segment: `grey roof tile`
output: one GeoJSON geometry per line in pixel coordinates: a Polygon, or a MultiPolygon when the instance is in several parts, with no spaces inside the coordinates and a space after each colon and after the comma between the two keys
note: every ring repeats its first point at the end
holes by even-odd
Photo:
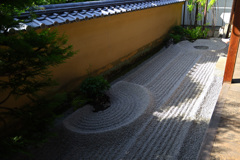
{"type": "Polygon", "coordinates": [[[51,16],[49,16],[49,18],[58,24],[62,24],[65,23],[65,19],[59,18],[59,15],[56,13],[55,13],[51,16]]]}
{"type": "Polygon", "coordinates": [[[47,26],[52,26],[54,24],[50,21],[45,19],[40,22],[44,24],[47,26]]]}
{"type": "Polygon", "coordinates": [[[86,16],[88,16],[88,18],[96,18],[96,15],[92,13],[88,12],[86,12],[86,16]]]}
{"type": "Polygon", "coordinates": [[[114,11],[116,12],[114,13],[120,14],[121,12],[121,10],[116,8],[116,7],[111,6],[110,9],[114,11]]]}
{"type": "Polygon", "coordinates": [[[47,20],[53,24],[55,26],[59,24],[58,22],[48,17],[46,17],[46,21],[47,20]]]}
{"type": "Polygon", "coordinates": [[[70,17],[68,12],[65,12],[59,16],[59,18],[63,18],[63,21],[64,19],[66,23],[69,23],[75,21],[75,17],[74,19],[70,14],[70,17]]]}
{"type": "Polygon", "coordinates": [[[45,28],[46,26],[42,21],[38,21],[38,18],[37,20],[35,19],[32,21],[36,24],[34,25],[39,25],[40,28],[45,28]]]}
{"type": "Polygon", "coordinates": [[[91,9],[87,12],[93,14],[95,18],[96,17],[101,17],[102,15],[103,14],[96,11],[94,10],[96,9],[91,9]]]}
{"type": "Polygon", "coordinates": [[[85,13],[78,13],[78,16],[83,17],[83,19],[87,20],[88,18],[87,14],[86,16],[85,13]]]}
{"type": "Polygon", "coordinates": [[[65,18],[66,17],[63,17],[59,15],[58,16],[56,19],[58,22],[62,23],[70,23],[70,20],[65,18]],[[61,21],[62,22],[60,22],[60,21],[61,21]]]}
{"type": "Polygon", "coordinates": [[[99,14],[99,17],[105,16],[104,15],[101,10],[101,8],[98,8],[93,11],[97,14],[99,14]]]}
{"type": "MultiPolygon", "coordinates": [[[[46,10],[39,10],[33,11],[40,16],[30,22],[26,22],[26,23],[17,29],[22,29],[26,30],[30,27],[35,28],[44,28],[47,26],[49,26],[73,22],[76,22],[82,20],[88,20],[88,19],[111,15],[138,10],[154,7],[166,5],[174,3],[184,2],[186,0],[157,0],[153,1],[137,0],[113,0],[115,1],[109,0],[104,1],[82,2],[76,3],[58,4],[41,6],[46,10]]],[[[24,19],[24,17],[27,17],[31,14],[26,12],[19,16],[24,19]]]]}
{"type": "Polygon", "coordinates": [[[78,14],[78,11],[74,11],[68,15],[71,16],[74,18],[75,18],[76,21],[80,21],[85,19],[85,17],[78,14]]]}
{"type": "Polygon", "coordinates": [[[108,8],[109,7],[104,7],[104,9],[103,10],[107,12],[109,12],[110,15],[117,13],[115,11],[108,8]]]}
{"type": "Polygon", "coordinates": [[[127,10],[121,7],[118,8],[123,12],[126,12],[127,10]]]}

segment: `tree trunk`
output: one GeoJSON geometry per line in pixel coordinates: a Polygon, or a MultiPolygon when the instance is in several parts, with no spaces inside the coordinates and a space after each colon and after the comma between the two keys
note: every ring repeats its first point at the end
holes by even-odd
{"type": "Polygon", "coordinates": [[[194,27],[198,26],[197,25],[198,17],[198,2],[196,2],[196,6],[195,17],[194,27]]]}
{"type": "Polygon", "coordinates": [[[230,21],[229,22],[227,31],[225,39],[226,38],[230,37],[229,36],[230,29],[232,24],[233,24],[234,14],[236,2],[236,0],[233,0],[232,8],[231,12],[230,21]]]}
{"type": "Polygon", "coordinates": [[[203,31],[205,28],[206,22],[207,12],[208,0],[206,0],[204,12],[204,18],[203,27],[203,31]]]}

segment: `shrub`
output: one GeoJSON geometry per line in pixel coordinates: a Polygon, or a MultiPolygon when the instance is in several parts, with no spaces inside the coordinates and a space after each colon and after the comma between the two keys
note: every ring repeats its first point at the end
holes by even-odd
{"type": "Polygon", "coordinates": [[[207,29],[207,28],[203,30],[201,26],[198,26],[198,27],[190,29],[190,28],[185,29],[185,31],[187,39],[191,40],[195,40],[201,38],[206,38],[207,36],[207,32],[208,34],[209,29],[207,29]]]}
{"type": "Polygon", "coordinates": [[[174,43],[176,43],[180,42],[183,38],[181,35],[175,34],[177,35],[173,34],[170,34],[170,36],[173,40],[174,43]]]}
{"type": "Polygon", "coordinates": [[[173,26],[172,33],[175,34],[183,36],[185,35],[184,31],[185,33],[185,29],[181,26],[175,26],[174,28],[173,26]]]}
{"type": "Polygon", "coordinates": [[[171,32],[170,35],[171,39],[172,38],[174,43],[177,43],[183,40],[184,40],[185,34],[185,29],[183,27],[179,26],[174,26],[176,27],[173,27],[171,32]]]}
{"type": "MultiPolygon", "coordinates": [[[[48,139],[50,137],[56,134],[49,131],[51,125],[52,127],[54,119],[59,115],[55,114],[59,106],[63,104],[67,99],[66,93],[61,94],[57,94],[52,98],[47,100],[45,99],[40,99],[35,102],[34,106],[29,104],[22,107],[18,109],[13,110],[10,114],[5,113],[8,117],[14,120],[14,122],[10,128],[13,128],[13,131],[9,131],[7,135],[1,135],[0,144],[0,157],[7,159],[9,159],[16,154],[21,154],[29,156],[32,156],[29,151],[30,146],[38,147],[45,143],[48,139]]],[[[0,131],[5,131],[4,128],[0,131]]],[[[6,134],[5,132],[0,134],[6,134]]]]}
{"type": "Polygon", "coordinates": [[[84,80],[81,85],[80,87],[80,91],[84,94],[89,101],[88,102],[93,105],[93,106],[95,109],[95,111],[103,110],[110,106],[109,98],[105,93],[110,87],[110,85],[108,81],[106,80],[101,76],[98,76],[94,77],[90,77],[84,80]]]}
{"type": "Polygon", "coordinates": [[[208,34],[209,29],[205,28],[204,31],[201,26],[199,26],[195,28],[188,28],[186,29],[180,26],[175,26],[172,30],[170,34],[170,36],[173,40],[174,43],[178,43],[178,42],[186,39],[192,41],[193,41],[200,38],[206,38],[207,36],[207,32],[208,34]]]}
{"type": "Polygon", "coordinates": [[[106,91],[110,88],[110,85],[107,80],[106,80],[101,76],[97,76],[95,77],[90,77],[84,80],[82,83],[80,87],[80,91],[84,94],[85,94],[87,98],[96,98],[102,95],[106,91]]]}

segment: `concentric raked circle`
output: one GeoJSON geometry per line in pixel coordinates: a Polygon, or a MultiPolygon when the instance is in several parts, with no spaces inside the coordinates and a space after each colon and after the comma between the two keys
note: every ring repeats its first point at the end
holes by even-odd
{"type": "Polygon", "coordinates": [[[206,50],[217,51],[225,48],[226,46],[226,44],[218,39],[217,39],[211,38],[213,39],[204,40],[206,39],[199,39],[197,40],[193,43],[193,47],[196,48],[195,46],[202,46],[206,47],[206,50]]]}
{"type": "Polygon", "coordinates": [[[178,44],[182,47],[189,49],[198,50],[214,51],[218,51],[224,49],[226,46],[226,44],[220,40],[218,39],[212,38],[210,39],[199,39],[193,42],[194,43],[190,43],[187,41],[183,41],[179,43],[178,44]]]}
{"type": "Polygon", "coordinates": [[[109,94],[111,101],[111,106],[107,109],[103,111],[95,112],[91,111],[93,110],[92,106],[88,105],[78,110],[65,119],[63,123],[66,128],[71,131],[84,134],[104,132],[118,129],[131,123],[137,119],[141,115],[142,115],[149,105],[150,103],[150,95],[147,89],[142,86],[135,84],[121,81],[113,85],[110,90],[109,94]]]}

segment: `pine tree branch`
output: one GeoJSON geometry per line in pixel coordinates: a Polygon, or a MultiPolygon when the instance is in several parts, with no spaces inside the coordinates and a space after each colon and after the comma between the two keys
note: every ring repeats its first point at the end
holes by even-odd
{"type": "Polygon", "coordinates": [[[8,110],[9,111],[14,112],[14,109],[6,107],[0,106],[0,109],[8,110]]]}
{"type": "Polygon", "coordinates": [[[12,95],[13,91],[9,92],[9,93],[5,99],[3,99],[0,103],[1,104],[5,103],[10,97],[12,95]]]}

